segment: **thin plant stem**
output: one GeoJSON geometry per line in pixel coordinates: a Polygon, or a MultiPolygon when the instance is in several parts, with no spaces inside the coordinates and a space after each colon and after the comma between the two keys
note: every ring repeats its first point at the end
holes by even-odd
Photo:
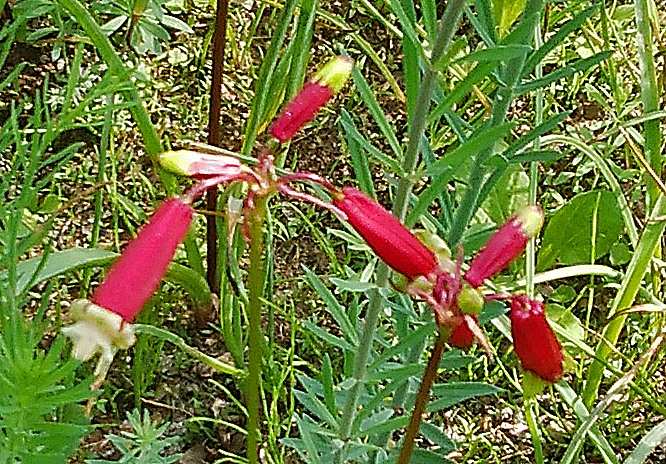
{"type": "MultiPolygon", "coordinates": [[[[644,114],[659,110],[659,97],[653,53],[653,40],[647,0],[634,0],[637,30],[636,35],[636,44],[640,63],[641,77],[641,97],[644,114]]],[[[644,123],[644,155],[653,170],[657,173],[661,173],[661,139],[660,122],[657,118],[644,123]]],[[[651,211],[654,206],[659,195],[659,189],[653,180],[646,173],[645,178],[647,190],[647,211],[651,211]]]]}
{"type": "MultiPolygon", "coordinates": [[[[222,79],[224,64],[224,54],[226,42],[226,35],[228,11],[228,0],[217,0],[215,28],[213,39],[213,58],[210,97],[208,131],[208,144],[214,146],[220,146],[220,108],[222,79]]],[[[217,266],[218,240],[216,218],[210,215],[206,219],[207,267],[207,280],[212,292],[219,294],[219,285],[220,281],[217,266]]],[[[218,189],[215,187],[208,190],[206,196],[206,204],[208,209],[212,211],[217,210],[217,203],[218,189]]]]}
{"type": "Polygon", "coordinates": [[[415,439],[418,435],[419,429],[424,411],[428,401],[430,390],[436,377],[439,364],[446,341],[448,337],[440,332],[436,341],[427,366],[422,379],[404,439],[397,464],[409,464],[413,452],[415,439]]]}
{"type": "Polygon", "coordinates": [[[538,409],[538,405],[534,398],[535,397],[524,397],[524,408],[526,421],[532,437],[532,441],[534,448],[534,462],[537,464],[544,464],[543,452],[541,442],[541,432],[535,416],[534,411],[538,409]]]}
{"type": "MultiPolygon", "coordinates": [[[[480,195],[489,171],[484,163],[492,154],[492,146],[478,153],[473,159],[467,187],[464,193],[459,206],[455,212],[448,240],[450,246],[454,247],[461,241],[463,234],[480,203],[480,195]]],[[[515,93],[514,88],[519,82],[527,54],[523,53],[509,60],[502,70],[502,77],[505,84],[497,90],[494,100],[490,119],[488,123],[490,128],[502,124],[505,120],[515,93]]],[[[543,9],[544,0],[528,0],[521,17],[521,24],[528,21],[537,22],[540,13],[543,9]]],[[[524,37],[524,43],[531,42],[533,27],[525,29],[530,32],[524,37]]]]}
{"type": "MultiPolygon", "coordinates": [[[[649,219],[622,282],[620,290],[613,303],[609,316],[616,312],[627,308],[632,304],[644,275],[650,265],[651,257],[660,249],[660,240],[664,230],[664,223],[660,221],[654,222],[649,219]]],[[[637,29],[636,39],[641,71],[641,92],[644,114],[659,109],[659,98],[652,49],[652,40],[648,9],[646,0],[634,0],[637,29]]],[[[596,358],[590,366],[582,398],[586,407],[590,410],[597,397],[598,389],[603,376],[603,365],[601,360],[605,361],[610,354],[610,348],[602,340],[596,351],[596,358]]],[[[647,121],[644,125],[644,152],[649,165],[657,172],[661,172],[661,157],[660,153],[661,137],[658,121],[647,121]]],[[[659,195],[658,185],[646,173],[647,203],[652,218],[666,214],[666,207],[663,195],[659,195]]],[[[624,326],[626,316],[621,316],[613,319],[602,334],[611,345],[615,345],[624,326]]]]}
{"type": "Polygon", "coordinates": [[[266,197],[255,197],[254,208],[246,213],[248,215],[250,238],[248,277],[249,296],[248,301],[248,375],[246,385],[246,405],[248,413],[247,432],[247,457],[250,464],[258,464],[258,449],[260,441],[259,414],[259,398],[261,365],[263,341],[261,327],[261,322],[263,283],[264,274],[263,269],[263,226],[266,215],[266,197]]]}
{"type": "MultiPolygon", "coordinates": [[[[524,396],[523,407],[531,438],[534,450],[534,458],[536,463],[543,464],[543,453],[541,443],[541,431],[537,422],[535,419],[533,410],[538,406],[532,397],[524,396]]],[[[534,237],[528,241],[526,251],[526,293],[530,298],[534,298],[534,279],[536,260],[535,239],[534,237]]],[[[534,161],[530,164],[528,204],[536,204],[537,200],[538,178],[538,162],[534,161]]],[[[535,127],[540,125],[543,121],[543,89],[539,88],[536,92],[535,99],[535,127]]],[[[534,34],[535,48],[538,49],[542,44],[541,22],[540,20],[534,30],[534,34]]],[[[543,68],[541,62],[535,66],[535,78],[538,79],[542,77],[543,73],[543,68]]],[[[541,145],[540,137],[537,137],[534,142],[534,147],[537,151],[541,145]]]]}
{"type": "MultiPolygon", "coordinates": [[[[351,436],[351,430],[363,386],[373,340],[382,306],[382,296],[376,288],[372,294],[370,302],[366,311],[365,322],[356,354],[353,376],[354,382],[351,387],[344,406],[340,424],[339,435],[341,439],[346,440],[351,436]]],[[[404,172],[409,173],[413,171],[417,163],[420,143],[424,133],[437,71],[429,67],[419,92],[418,102],[424,104],[417,104],[409,134],[409,141],[402,164],[404,172]]],[[[459,20],[462,9],[464,5],[464,0],[453,0],[448,3],[441,21],[432,57],[433,62],[443,55],[448,47],[459,20]]],[[[393,209],[394,214],[403,221],[406,213],[409,195],[413,181],[410,176],[405,176],[398,184],[393,209]]],[[[378,265],[376,277],[376,285],[380,288],[388,285],[389,267],[383,262],[378,265]]],[[[342,460],[343,456],[341,451],[338,457],[342,460]]]]}
{"type": "MultiPolygon", "coordinates": [[[[658,218],[666,214],[666,199],[662,194],[659,198],[652,211],[651,218],[657,218],[648,221],[624,276],[619,290],[607,315],[611,317],[617,312],[630,307],[633,302],[640,287],[641,283],[663,234],[666,223],[658,218]]],[[[595,354],[595,358],[589,368],[584,390],[581,396],[586,407],[591,410],[597,395],[598,389],[602,379],[606,362],[612,350],[609,345],[615,345],[623,328],[627,316],[623,315],[614,318],[606,327],[603,333],[604,340],[600,342],[595,354]]]]}

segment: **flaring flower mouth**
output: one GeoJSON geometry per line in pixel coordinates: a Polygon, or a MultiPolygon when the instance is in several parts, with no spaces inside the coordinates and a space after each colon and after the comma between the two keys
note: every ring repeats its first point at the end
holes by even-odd
{"type": "Polygon", "coordinates": [[[93,294],[91,300],[77,300],[73,302],[70,309],[75,323],[71,326],[64,328],[62,332],[73,340],[72,356],[81,360],[87,360],[99,353],[100,357],[96,370],[98,378],[94,385],[99,386],[107,371],[116,351],[130,347],[135,339],[130,323],[142,309],[149,298],[153,295],[164,275],[176,249],[187,233],[193,216],[192,206],[177,197],[168,200],[158,207],[150,220],[128,244],[117,261],[111,267],[106,277],[93,294]]]}
{"type": "Polygon", "coordinates": [[[126,323],[120,315],[84,299],[74,300],[70,307],[70,311],[75,322],[73,325],[63,328],[62,332],[73,340],[72,357],[85,362],[99,353],[100,357],[95,372],[95,376],[104,377],[118,349],[127,349],[135,343],[135,337],[131,324],[126,323]]]}

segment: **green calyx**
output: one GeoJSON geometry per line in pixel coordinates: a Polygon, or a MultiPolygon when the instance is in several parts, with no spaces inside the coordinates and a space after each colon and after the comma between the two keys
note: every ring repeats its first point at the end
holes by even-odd
{"type": "Polygon", "coordinates": [[[483,296],[479,290],[469,287],[464,287],[457,296],[457,303],[458,307],[463,314],[469,314],[478,315],[481,311],[484,305],[484,300],[483,296]]]}

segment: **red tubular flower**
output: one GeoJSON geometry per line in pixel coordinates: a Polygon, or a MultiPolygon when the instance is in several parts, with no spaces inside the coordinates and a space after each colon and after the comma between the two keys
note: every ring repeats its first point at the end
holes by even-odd
{"type": "Polygon", "coordinates": [[[314,76],[312,80],[305,84],[298,94],[294,97],[274,123],[270,129],[271,135],[281,142],[291,139],[304,124],[311,120],[320,108],[336,93],[341,89],[351,73],[353,63],[348,57],[336,57],[330,61],[314,76]]]}
{"type": "Polygon", "coordinates": [[[178,198],[171,198],[158,207],[150,221],[126,247],[121,256],[110,269],[107,276],[92,296],[92,302],[121,316],[124,321],[131,322],[156,290],[165,273],[177,247],[188,231],[193,215],[193,208],[178,198]]]}
{"type": "MultiPolygon", "coordinates": [[[[475,339],[474,335],[470,328],[467,320],[463,319],[461,323],[456,326],[451,333],[449,337],[448,342],[450,345],[460,349],[467,349],[471,347],[475,339]]],[[[478,324],[478,319],[476,315],[470,315],[471,318],[478,324]]]]}
{"type": "Polygon", "coordinates": [[[556,382],[560,380],[563,374],[563,359],[562,348],[546,318],[543,307],[543,302],[529,299],[526,295],[519,295],[512,298],[510,316],[512,327],[512,333],[515,350],[524,369],[549,382],[556,382]]]}
{"type": "Polygon", "coordinates": [[[335,198],[333,202],[336,207],[347,215],[347,220],[375,252],[381,258],[391,267],[411,280],[423,275],[427,276],[436,271],[438,266],[434,253],[428,248],[393,215],[379,204],[360,191],[353,188],[348,187],[343,189],[342,198],[335,198]]]}
{"type": "Polygon", "coordinates": [[[484,281],[503,269],[522,252],[530,238],[537,234],[543,222],[543,214],[539,206],[533,205],[525,208],[510,219],[491,237],[485,247],[472,262],[464,277],[474,288],[479,287],[484,281]]]}
{"type": "Polygon", "coordinates": [[[73,302],[70,308],[75,324],[63,329],[64,333],[73,339],[74,345],[72,354],[76,359],[87,360],[97,353],[101,353],[96,372],[101,379],[109,366],[117,349],[131,346],[135,339],[130,323],[156,290],[165,273],[178,245],[186,235],[193,216],[193,208],[179,198],[171,198],[158,207],[151,219],[134,239],[130,241],[119,258],[110,269],[107,276],[94,293],[91,301],[81,299],[73,302]]]}

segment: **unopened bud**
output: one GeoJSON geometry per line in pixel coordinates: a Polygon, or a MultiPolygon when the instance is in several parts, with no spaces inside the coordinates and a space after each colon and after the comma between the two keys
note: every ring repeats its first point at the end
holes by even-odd
{"type": "Polygon", "coordinates": [[[525,295],[519,295],[512,298],[510,315],[514,348],[524,370],[528,371],[544,380],[551,382],[556,382],[560,380],[563,374],[563,355],[561,346],[548,322],[544,312],[543,302],[530,299],[525,295]]]}
{"type": "Polygon", "coordinates": [[[300,91],[290,102],[281,114],[275,121],[270,129],[271,135],[281,142],[291,139],[326,103],[334,94],[340,91],[351,74],[353,63],[351,58],[340,56],[329,61],[324,67],[320,69],[310,81],[306,83],[300,91]]]}
{"type": "Polygon", "coordinates": [[[462,314],[467,314],[476,315],[480,313],[484,306],[484,300],[483,296],[479,290],[466,286],[459,292],[457,299],[457,304],[462,314]]]}
{"type": "Polygon", "coordinates": [[[242,164],[237,158],[230,156],[218,155],[202,153],[188,150],[178,150],[165,152],[159,155],[159,163],[165,169],[176,174],[200,179],[227,175],[232,176],[241,174],[242,170],[242,164]]]}
{"type": "MultiPolygon", "coordinates": [[[[466,319],[462,319],[462,321],[454,328],[449,337],[448,342],[451,346],[461,349],[467,349],[471,347],[475,339],[475,337],[466,319]]],[[[470,316],[478,326],[478,318],[474,315],[470,315],[470,316]]]]}
{"type": "Polygon", "coordinates": [[[496,232],[491,237],[485,247],[472,262],[464,277],[473,287],[479,287],[484,281],[503,269],[521,253],[529,240],[537,234],[543,223],[543,213],[540,207],[533,205],[525,208],[510,219],[496,232]]]}

